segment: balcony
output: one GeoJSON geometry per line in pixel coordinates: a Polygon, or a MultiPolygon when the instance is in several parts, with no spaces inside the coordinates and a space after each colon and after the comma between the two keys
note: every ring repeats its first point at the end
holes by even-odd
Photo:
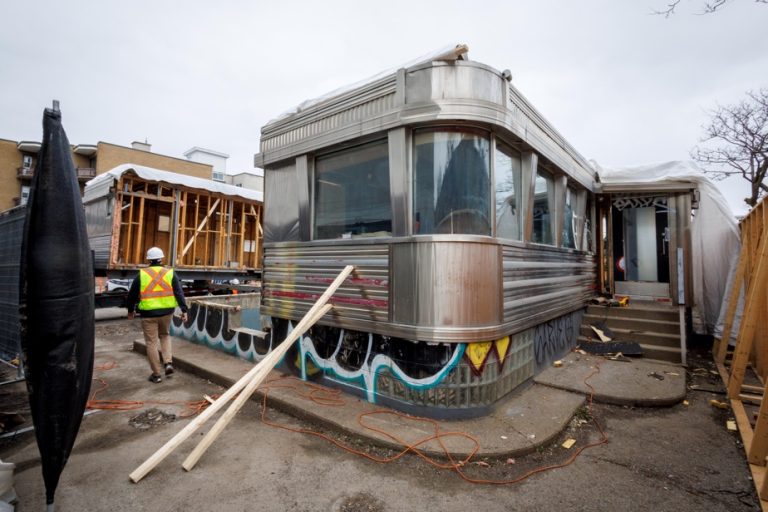
{"type": "Polygon", "coordinates": [[[34,169],[31,167],[24,167],[20,168],[17,168],[17,178],[22,179],[31,179],[34,173],[34,169]]]}
{"type": "MultiPolygon", "coordinates": [[[[95,168],[76,168],[76,175],[79,181],[88,181],[96,176],[96,172],[95,168]]],[[[34,174],[34,168],[31,167],[27,168],[23,167],[21,168],[17,168],[17,178],[26,180],[32,178],[34,174]]]]}
{"type": "Polygon", "coordinates": [[[88,181],[96,176],[96,172],[95,168],[77,168],[77,177],[79,181],[88,181]]]}

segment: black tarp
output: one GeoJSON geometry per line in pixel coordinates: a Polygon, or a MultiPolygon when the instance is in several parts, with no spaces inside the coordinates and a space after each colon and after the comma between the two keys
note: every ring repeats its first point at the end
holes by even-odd
{"type": "Polygon", "coordinates": [[[60,111],[46,109],[43,120],[43,139],[36,166],[27,210],[21,254],[20,293],[21,344],[24,357],[30,404],[40,454],[48,504],[52,505],[59,479],[74,444],[89,394],[93,368],[94,334],[94,290],[92,258],[87,236],[83,206],[68,140],[61,124],[60,111]]]}

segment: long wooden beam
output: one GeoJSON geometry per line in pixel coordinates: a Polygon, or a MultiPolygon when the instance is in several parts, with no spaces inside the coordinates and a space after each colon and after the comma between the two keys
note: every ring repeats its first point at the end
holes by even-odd
{"type": "MultiPolygon", "coordinates": [[[[261,364],[256,365],[219,398],[137,468],[128,477],[136,484],[212,416],[225,405],[263,370],[265,366],[261,364]]],[[[355,268],[348,264],[344,269],[290,334],[301,334],[302,322],[306,325],[313,316],[326,307],[332,307],[326,303],[338,288],[355,268]]],[[[290,344],[288,338],[277,348],[285,346],[286,352],[290,344]]],[[[275,358],[269,358],[276,349],[261,362],[263,363],[268,359],[271,363],[275,358]]]]}

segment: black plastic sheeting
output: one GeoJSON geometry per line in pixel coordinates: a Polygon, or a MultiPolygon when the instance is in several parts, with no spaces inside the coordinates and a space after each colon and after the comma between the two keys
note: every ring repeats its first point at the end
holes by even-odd
{"type": "Polygon", "coordinates": [[[86,230],[84,211],[68,140],[61,124],[60,111],[47,109],[43,117],[43,140],[34,174],[27,211],[21,255],[20,295],[21,344],[24,357],[30,404],[40,454],[48,504],[52,505],[57,485],[76,438],[90,390],[94,353],[94,288],[91,253],[86,230]]]}

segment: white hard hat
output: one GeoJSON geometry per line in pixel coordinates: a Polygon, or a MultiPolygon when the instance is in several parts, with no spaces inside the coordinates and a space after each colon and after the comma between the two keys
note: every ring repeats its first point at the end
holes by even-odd
{"type": "Polygon", "coordinates": [[[152,247],[147,251],[146,258],[148,260],[156,260],[163,259],[164,255],[163,250],[157,247],[152,247]]]}
{"type": "Polygon", "coordinates": [[[234,285],[238,285],[239,284],[239,280],[236,278],[233,279],[229,282],[234,285]]]}

